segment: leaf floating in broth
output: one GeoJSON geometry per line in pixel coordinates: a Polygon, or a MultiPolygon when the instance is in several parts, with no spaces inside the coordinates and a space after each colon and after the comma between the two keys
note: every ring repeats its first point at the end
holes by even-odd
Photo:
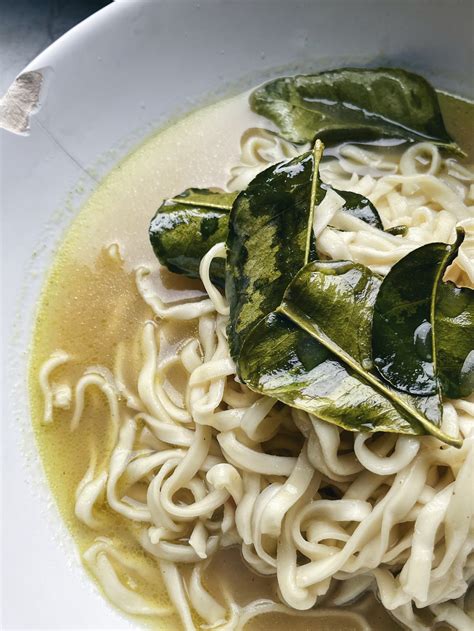
{"type": "Polygon", "coordinates": [[[322,72],[317,74],[279,78],[269,82],[258,88],[251,94],[250,105],[255,112],[270,119],[278,126],[283,137],[295,143],[311,142],[316,136],[326,143],[334,143],[352,140],[372,140],[380,138],[400,138],[410,141],[431,141],[447,149],[462,154],[461,150],[448,134],[444,124],[435,90],[423,77],[401,69],[391,68],[365,69],[348,68],[322,72]]]}
{"type": "MultiPolygon", "coordinates": [[[[160,262],[173,272],[180,273],[192,278],[199,278],[199,265],[202,258],[212,246],[227,239],[229,214],[237,194],[214,190],[190,188],[177,196],[164,201],[150,223],[149,236],[154,251],[160,262]]],[[[212,261],[211,274],[213,281],[223,286],[225,278],[225,264],[222,258],[212,261]]]]}
{"type": "Polygon", "coordinates": [[[228,331],[231,356],[237,360],[245,336],[260,319],[278,306],[286,288],[300,268],[308,262],[311,252],[314,252],[312,227],[314,206],[317,202],[318,184],[318,167],[323,149],[322,142],[316,141],[313,151],[305,153],[297,158],[270,167],[255,177],[246,190],[239,194],[233,205],[229,223],[229,232],[227,243],[226,293],[230,306],[230,319],[228,331]]]}
{"type": "MultiPolygon", "coordinates": [[[[430,395],[439,392],[439,382],[437,372],[437,331],[436,312],[439,311],[441,297],[446,296],[446,292],[438,296],[439,289],[444,284],[442,278],[447,267],[456,255],[464,234],[460,230],[456,244],[431,243],[414,250],[393,266],[383,281],[375,302],[372,333],[372,343],[374,362],[381,376],[398,390],[415,395],[430,395]]],[[[448,328],[449,317],[442,320],[442,333],[444,362],[449,360],[449,339],[455,335],[448,328]]]]}
{"type": "Polygon", "coordinates": [[[425,397],[412,397],[398,392],[383,382],[373,370],[370,335],[373,307],[381,282],[381,278],[364,266],[344,261],[320,261],[310,263],[304,267],[289,286],[279,307],[260,321],[245,339],[240,358],[241,376],[249,387],[352,431],[384,431],[411,434],[431,433],[447,443],[459,445],[459,441],[446,435],[438,429],[441,418],[440,397],[436,395],[425,397]]]}

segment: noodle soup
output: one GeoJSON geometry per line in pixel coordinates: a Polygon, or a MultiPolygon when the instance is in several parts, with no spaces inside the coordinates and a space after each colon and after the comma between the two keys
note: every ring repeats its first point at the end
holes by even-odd
{"type": "MultiPolygon", "coordinates": [[[[201,260],[197,279],[171,272],[158,262],[148,239],[149,223],[160,203],[186,189],[217,187],[229,193],[245,190],[258,174],[275,164],[295,160],[311,147],[280,136],[274,124],[250,109],[248,93],[196,112],[150,139],[110,173],[79,214],[58,252],[39,306],[30,366],[30,386],[33,423],[44,466],[58,506],[77,543],[85,567],[112,604],[141,623],[159,629],[197,628],[246,629],[368,629],[428,628],[441,622],[463,630],[469,623],[469,598],[465,596],[472,571],[472,502],[474,396],[445,399],[441,430],[459,441],[460,448],[442,443],[437,437],[382,432],[354,432],[245,385],[228,350],[229,302],[211,273],[216,261],[227,252],[218,242],[201,260]]],[[[351,191],[371,201],[383,221],[383,230],[341,211],[341,196],[331,188],[318,203],[313,225],[319,257],[324,261],[342,260],[365,266],[380,279],[418,247],[434,242],[451,243],[460,223],[466,235],[445,275],[459,287],[474,286],[474,174],[469,160],[443,151],[429,140],[412,143],[379,140],[329,144],[318,167],[321,181],[339,191],[351,191]]],[[[472,105],[452,97],[439,96],[449,131],[470,155],[472,105]]]]}

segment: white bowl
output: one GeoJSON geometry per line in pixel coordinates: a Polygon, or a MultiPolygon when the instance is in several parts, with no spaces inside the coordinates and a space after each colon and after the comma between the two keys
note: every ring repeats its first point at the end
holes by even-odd
{"type": "Polygon", "coordinates": [[[347,65],[397,65],[422,73],[439,88],[472,97],[474,92],[472,20],[471,1],[443,1],[323,0],[246,0],[138,0],[113,3],[67,33],[39,56],[23,72],[17,87],[30,79],[28,96],[35,105],[34,82],[43,78],[38,101],[29,116],[11,94],[6,101],[10,112],[23,113],[30,129],[21,134],[1,130],[3,215],[2,228],[2,338],[4,343],[2,445],[3,503],[2,561],[3,591],[2,629],[129,628],[133,625],[110,608],[86,576],[74,554],[73,544],[60,521],[45,484],[30,430],[25,379],[27,354],[37,296],[56,245],[97,181],[142,139],[168,121],[196,107],[250,87],[272,76],[347,65]]]}

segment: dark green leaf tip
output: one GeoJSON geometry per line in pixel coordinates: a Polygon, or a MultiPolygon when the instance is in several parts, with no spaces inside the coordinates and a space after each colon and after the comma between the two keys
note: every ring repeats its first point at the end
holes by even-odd
{"type": "Polygon", "coordinates": [[[394,265],[383,281],[375,303],[372,331],[372,348],[375,365],[382,379],[398,390],[416,396],[439,395],[441,391],[449,396],[460,396],[462,389],[456,387],[460,382],[464,362],[474,346],[474,309],[472,301],[472,290],[456,288],[443,280],[446,269],[455,258],[464,238],[464,229],[458,229],[455,243],[450,245],[443,243],[430,243],[414,250],[394,265]],[[458,312],[454,318],[448,313],[447,304],[456,305],[458,312]]]}

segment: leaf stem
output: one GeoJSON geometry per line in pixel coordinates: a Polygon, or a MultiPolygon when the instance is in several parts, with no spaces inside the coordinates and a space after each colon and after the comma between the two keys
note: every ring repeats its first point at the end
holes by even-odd
{"type": "Polygon", "coordinates": [[[166,201],[173,202],[177,204],[202,208],[217,209],[230,212],[232,208],[232,204],[228,204],[207,202],[198,202],[194,199],[188,199],[177,197],[173,197],[166,201]]]}
{"type": "Polygon", "coordinates": [[[311,240],[313,232],[313,225],[316,199],[319,180],[319,165],[324,149],[324,144],[318,139],[316,138],[312,152],[313,156],[313,168],[310,199],[310,205],[308,219],[306,239],[305,254],[304,265],[308,264],[311,248],[311,240]]]}

